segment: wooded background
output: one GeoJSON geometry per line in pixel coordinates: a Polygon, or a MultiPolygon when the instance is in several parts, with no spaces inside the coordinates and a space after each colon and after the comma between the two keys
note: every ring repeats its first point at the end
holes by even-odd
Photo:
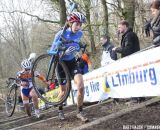
{"type": "MultiPolygon", "coordinates": [[[[47,52],[53,40],[54,36],[57,31],[61,29],[65,22],[67,14],[67,10],[68,0],[1,0],[0,3],[0,78],[12,77],[16,75],[16,72],[20,70],[20,64],[23,59],[28,57],[31,52],[35,52],[39,55],[47,52]]],[[[117,26],[119,22],[123,19],[128,20],[130,24],[138,35],[140,42],[141,48],[147,47],[152,44],[151,41],[152,38],[145,38],[144,32],[144,25],[146,18],[148,21],[151,17],[150,8],[149,8],[151,0],[72,0],[78,4],[78,10],[86,16],[87,22],[82,28],[84,32],[84,36],[82,42],[88,45],[87,51],[90,51],[91,58],[95,68],[99,68],[100,52],[101,46],[100,39],[101,35],[107,34],[110,35],[112,43],[116,46],[119,46],[121,38],[117,34],[117,26]]]]}

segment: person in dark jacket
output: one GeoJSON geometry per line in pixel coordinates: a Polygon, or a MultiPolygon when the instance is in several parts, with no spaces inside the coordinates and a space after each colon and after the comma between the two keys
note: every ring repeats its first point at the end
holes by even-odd
{"type": "Polygon", "coordinates": [[[117,54],[115,53],[116,52],[111,50],[115,47],[114,46],[110,41],[110,37],[106,35],[103,35],[101,38],[102,48],[103,46],[103,51],[101,61],[101,66],[107,65],[108,64],[114,61],[115,60],[117,60],[117,54]]]}
{"type": "Polygon", "coordinates": [[[131,28],[129,28],[129,24],[128,22],[124,20],[125,21],[121,21],[118,26],[118,28],[119,32],[123,34],[122,36],[121,43],[121,47],[113,47],[115,48],[111,49],[117,53],[121,53],[121,58],[125,57],[126,56],[130,55],[140,50],[139,40],[137,35],[135,35],[137,34],[133,32],[131,28]]]}
{"type": "Polygon", "coordinates": [[[150,37],[150,32],[151,26],[150,22],[152,22],[150,20],[146,20],[144,25],[144,29],[146,36],[146,37],[150,37]]]}
{"type": "MultiPolygon", "coordinates": [[[[121,21],[118,26],[118,29],[119,31],[122,35],[121,43],[121,47],[116,47],[111,50],[113,50],[118,53],[121,53],[121,58],[128,56],[140,50],[139,40],[137,35],[135,35],[137,34],[133,32],[131,28],[129,28],[129,24],[128,22],[124,20],[125,21],[121,21]]],[[[134,97],[136,98],[131,98],[131,102],[138,102],[143,99],[145,98],[141,97],[134,97]]],[[[120,101],[116,99],[115,102],[120,101]]]]}
{"type": "Polygon", "coordinates": [[[157,46],[159,46],[160,44],[160,0],[154,0],[151,5],[151,10],[153,17],[151,22],[151,26],[153,33],[153,44],[157,46]]]}

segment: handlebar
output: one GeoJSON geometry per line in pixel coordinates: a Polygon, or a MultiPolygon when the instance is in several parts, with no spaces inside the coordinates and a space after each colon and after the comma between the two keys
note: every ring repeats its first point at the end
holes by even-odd
{"type": "Polygon", "coordinates": [[[14,78],[10,77],[10,78],[7,79],[9,80],[16,80],[16,78],[14,78]]]}
{"type": "Polygon", "coordinates": [[[19,85],[18,84],[18,83],[20,80],[21,79],[11,77],[7,79],[9,80],[6,81],[6,84],[10,85],[11,83],[19,85]]]}

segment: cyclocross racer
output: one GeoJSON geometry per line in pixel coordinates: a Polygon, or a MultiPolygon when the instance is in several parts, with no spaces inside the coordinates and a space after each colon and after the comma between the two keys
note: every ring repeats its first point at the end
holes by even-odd
{"type": "MultiPolygon", "coordinates": [[[[40,114],[38,106],[38,97],[34,89],[33,90],[32,78],[31,71],[32,63],[27,59],[26,59],[22,61],[21,64],[22,71],[19,71],[17,74],[17,78],[20,79],[20,85],[21,95],[25,109],[26,112],[28,116],[31,116],[31,111],[29,101],[30,96],[32,99],[35,110],[35,114],[38,119],[40,116],[40,114]]],[[[42,75],[41,75],[37,72],[35,72],[35,76],[47,84],[48,84],[48,83],[42,75]]]]}
{"type": "MultiPolygon", "coordinates": [[[[49,53],[51,53],[56,50],[62,45],[66,47],[67,51],[66,49],[65,54],[62,59],[68,68],[69,71],[71,76],[74,80],[75,85],[77,88],[77,118],[81,119],[83,122],[87,122],[88,120],[89,119],[85,117],[83,113],[83,107],[84,91],[84,87],[83,78],[79,68],[78,68],[75,57],[75,52],[79,52],[80,50],[80,40],[83,34],[83,33],[81,30],[82,23],[86,23],[86,19],[84,15],[78,12],[72,12],[67,19],[68,25],[68,27],[64,32],[62,30],[60,31],[56,34],[49,53]],[[63,34],[61,33],[63,32],[63,34]]],[[[63,110],[62,104],[60,107],[59,105],[59,118],[62,120],[66,119],[65,118],[62,110],[63,110]]],[[[61,85],[60,87],[61,93],[62,96],[65,92],[65,85],[66,85],[65,81],[63,81],[60,83],[61,85]]],[[[58,66],[59,71],[61,70],[61,66],[58,66]]],[[[63,73],[61,76],[63,77],[63,73]]]]}

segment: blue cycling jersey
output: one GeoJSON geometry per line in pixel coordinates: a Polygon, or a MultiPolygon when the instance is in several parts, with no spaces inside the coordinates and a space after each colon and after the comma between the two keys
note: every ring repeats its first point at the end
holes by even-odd
{"type": "MultiPolygon", "coordinates": [[[[78,32],[74,33],[71,31],[71,28],[67,28],[69,29],[66,29],[63,35],[63,38],[67,41],[71,41],[71,43],[64,43],[64,47],[65,45],[67,49],[68,48],[72,46],[76,48],[77,49],[73,52],[65,55],[63,55],[65,56],[61,59],[64,60],[68,61],[73,59],[74,58],[75,58],[74,52],[77,51],[78,53],[80,50],[80,45],[79,45],[81,37],[82,37],[83,33],[80,29],[78,32]]],[[[58,32],[55,36],[54,40],[52,44],[52,46],[50,50],[51,51],[52,51],[56,48],[55,47],[59,46],[60,40],[62,32],[62,30],[58,32]]]]}

